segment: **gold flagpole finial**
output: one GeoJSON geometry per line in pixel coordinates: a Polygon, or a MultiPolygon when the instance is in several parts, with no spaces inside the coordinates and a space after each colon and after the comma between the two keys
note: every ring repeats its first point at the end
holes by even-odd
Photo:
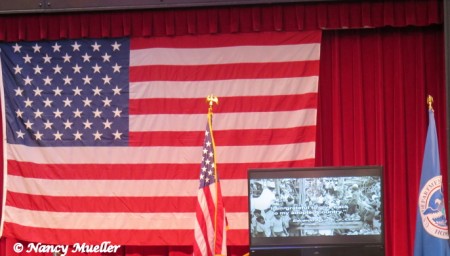
{"type": "Polygon", "coordinates": [[[433,97],[430,95],[428,95],[427,98],[428,109],[431,110],[433,110],[432,104],[433,102],[433,97]]]}
{"type": "Polygon", "coordinates": [[[218,98],[212,94],[210,96],[209,94],[206,98],[206,102],[208,102],[209,106],[209,111],[211,114],[212,110],[213,104],[214,103],[218,104],[218,98]]]}

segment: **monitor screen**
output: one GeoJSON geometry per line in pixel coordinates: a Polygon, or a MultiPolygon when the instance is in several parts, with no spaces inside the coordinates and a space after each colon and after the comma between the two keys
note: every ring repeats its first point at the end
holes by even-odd
{"type": "Polygon", "coordinates": [[[280,169],[252,169],[248,171],[249,207],[249,223],[250,245],[251,249],[275,247],[289,247],[351,245],[384,245],[384,240],[382,167],[341,167],[339,168],[302,168],[280,169]]]}

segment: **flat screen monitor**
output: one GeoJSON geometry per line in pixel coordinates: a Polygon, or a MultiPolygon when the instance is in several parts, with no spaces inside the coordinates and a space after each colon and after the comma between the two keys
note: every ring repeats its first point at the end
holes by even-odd
{"type": "Polygon", "coordinates": [[[365,167],[313,168],[263,169],[249,169],[248,174],[248,190],[250,251],[271,249],[346,246],[384,246],[383,193],[383,186],[382,167],[376,166],[363,166],[365,167]]]}

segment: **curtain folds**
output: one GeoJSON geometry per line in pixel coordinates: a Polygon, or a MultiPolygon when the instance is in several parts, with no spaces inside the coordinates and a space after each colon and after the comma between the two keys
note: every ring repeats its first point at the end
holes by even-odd
{"type": "Polygon", "coordinates": [[[386,1],[355,1],[341,2],[273,4],[260,5],[173,9],[137,10],[106,12],[6,15],[0,16],[0,40],[5,41],[30,40],[52,40],[70,38],[90,38],[133,36],[136,37],[167,36],[225,33],[240,33],[270,31],[293,31],[315,29],[372,28],[388,26],[398,27],[409,26],[425,26],[442,23],[442,0],[410,0],[386,1]]]}
{"type": "Polygon", "coordinates": [[[318,128],[316,166],[335,166],[380,165],[384,167],[385,236],[387,256],[404,256],[413,254],[415,223],[419,182],[428,122],[426,99],[427,94],[433,95],[440,150],[442,179],[447,180],[445,87],[443,30],[441,26],[432,26],[424,28],[390,28],[363,30],[325,31],[322,38],[321,65],[319,87],[318,128]]]}

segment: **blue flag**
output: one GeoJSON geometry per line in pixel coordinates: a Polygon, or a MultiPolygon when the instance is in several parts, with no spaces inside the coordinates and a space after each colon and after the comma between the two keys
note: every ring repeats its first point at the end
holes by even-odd
{"type": "Polygon", "coordinates": [[[416,222],[416,228],[415,241],[414,256],[435,256],[450,255],[448,229],[445,208],[445,201],[442,186],[442,177],[440,171],[439,151],[437,137],[436,128],[433,110],[429,109],[429,123],[424,153],[418,200],[418,208],[416,222]]]}

